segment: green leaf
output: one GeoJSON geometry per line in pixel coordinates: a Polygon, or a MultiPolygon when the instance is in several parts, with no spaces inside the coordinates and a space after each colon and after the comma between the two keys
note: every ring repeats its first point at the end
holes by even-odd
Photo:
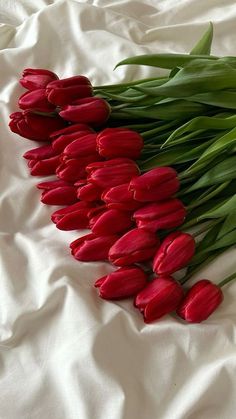
{"type": "Polygon", "coordinates": [[[227,216],[229,213],[234,212],[236,211],[236,194],[234,194],[231,198],[227,199],[221,204],[212,209],[213,210],[208,211],[197,218],[199,219],[197,220],[201,221],[205,219],[214,218],[219,218],[227,216]]]}
{"type": "Polygon", "coordinates": [[[128,58],[121,61],[116,65],[114,69],[122,65],[144,65],[167,69],[172,69],[175,67],[182,67],[189,63],[199,59],[204,60],[204,59],[211,60],[216,60],[219,58],[215,56],[202,55],[176,54],[171,53],[169,54],[148,54],[137,56],[133,56],[128,58]]]}
{"type": "Polygon", "coordinates": [[[231,231],[236,228],[236,211],[234,211],[230,213],[229,214],[226,218],[219,232],[217,237],[220,238],[231,231]]]}
{"type": "Polygon", "coordinates": [[[200,242],[198,246],[197,247],[197,254],[199,251],[206,250],[204,249],[208,250],[209,246],[213,245],[215,242],[222,225],[221,221],[218,222],[218,223],[211,228],[200,242]]]}
{"type": "Polygon", "coordinates": [[[215,244],[214,244],[208,248],[209,251],[213,251],[222,248],[229,247],[236,244],[236,229],[234,229],[220,238],[221,239],[216,240],[215,244]]]}
{"type": "Polygon", "coordinates": [[[222,90],[223,91],[219,91],[204,93],[197,94],[193,96],[188,97],[187,100],[206,104],[214,106],[222,107],[228,109],[236,109],[236,92],[232,91],[222,90]]]}
{"type": "Polygon", "coordinates": [[[209,55],[211,51],[211,47],[213,36],[213,25],[211,21],[207,30],[203,35],[202,38],[198,41],[194,48],[191,50],[190,54],[192,55],[196,55],[200,54],[209,55]]]}
{"type": "Polygon", "coordinates": [[[194,184],[185,192],[188,193],[197,190],[197,189],[225,182],[236,178],[236,156],[232,156],[222,161],[208,171],[194,184]]]}

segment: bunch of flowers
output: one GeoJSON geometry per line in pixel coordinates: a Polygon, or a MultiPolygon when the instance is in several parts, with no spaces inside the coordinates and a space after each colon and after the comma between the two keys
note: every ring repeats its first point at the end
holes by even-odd
{"type": "MultiPolygon", "coordinates": [[[[221,114],[215,104],[202,105],[201,99],[176,101],[175,97],[178,91],[172,80],[185,83],[185,89],[190,90],[185,73],[180,77],[181,69],[176,68],[168,78],[159,78],[116,85],[93,87],[86,76],[76,76],[59,80],[57,74],[44,69],[25,69],[19,83],[28,90],[19,99],[18,104],[21,111],[11,114],[10,130],[30,140],[41,141],[43,145],[28,151],[24,154],[32,176],[55,176],[48,181],[41,182],[36,186],[42,191],[41,200],[44,204],[63,206],[52,213],[51,220],[61,230],[91,229],[90,233],[70,243],[71,252],[75,259],[86,262],[108,260],[116,270],[94,282],[101,298],[111,300],[132,297],[136,308],[143,314],[144,321],[148,323],[174,311],[187,322],[200,322],[207,318],[223,300],[221,286],[235,278],[234,274],[217,285],[206,279],[198,281],[186,294],[183,285],[190,276],[206,262],[234,244],[236,236],[234,225],[235,213],[234,161],[235,157],[228,154],[232,137],[227,130],[236,122],[235,115],[221,114]],[[189,267],[179,282],[173,275],[184,267],[189,267]],[[185,230],[203,223],[201,228],[191,234],[185,230]],[[215,132],[223,129],[227,131],[222,136],[215,132]],[[199,241],[199,235],[206,232],[204,238],[199,241]],[[203,121],[196,116],[203,112],[203,121]],[[163,98],[171,92],[171,99],[163,98]],[[197,196],[192,200],[193,190],[197,196]],[[228,160],[224,160],[226,150],[228,160]]],[[[199,44],[202,48],[207,46],[212,34],[208,31],[199,44]]],[[[186,59],[171,57],[185,70],[186,59]]],[[[192,60],[203,61],[210,57],[206,54],[192,60]]],[[[136,57],[125,64],[137,61],[136,57]]],[[[191,79],[190,86],[195,83],[191,79]]]]}

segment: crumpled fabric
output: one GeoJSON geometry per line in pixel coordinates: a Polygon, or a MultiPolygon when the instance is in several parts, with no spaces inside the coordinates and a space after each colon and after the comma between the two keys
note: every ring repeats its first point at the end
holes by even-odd
{"type": "MultiPolygon", "coordinates": [[[[236,9],[234,0],[211,0],[198,2],[194,0],[115,0],[4,1],[0,0],[0,49],[1,87],[0,91],[1,111],[0,138],[1,145],[0,164],[0,419],[200,419],[234,419],[236,410],[236,362],[235,343],[236,321],[236,282],[224,288],[225,300],[216,312],[202,324],[188,325],[176,317],[168,316],[151,325],[145,325],[140,314],[133,307],[131,301],[110,303],[99,299],[92,285],[97,278],[111,271],[111,267],[105,263],[80,263],[70,256],[68,245],[74,239],[85,232],[64,232],[57,230],[50,220],[50,214],[56,209],[39,203],[40,193],[35,187],[37,179],[30,177],[22,154],[37,145],[8,131],[8,114],[17,110],[17,99],[23,90],[18,83],[19,76],[25,67],[48,68],[65,78],[79,73],[88,76],[95,85],[108,84],[162,74],[160,70],[151,67],[125,66],[112,71],[117,62],[131,55],[164,52],[188,52],[206,29],[210,19],[214,25],[213,54],[234,55],[236,42],[236,9]]],[[[236,252],[233,248],[192,278],[207,278],[217,282],[236,270],[236,252]]]]}

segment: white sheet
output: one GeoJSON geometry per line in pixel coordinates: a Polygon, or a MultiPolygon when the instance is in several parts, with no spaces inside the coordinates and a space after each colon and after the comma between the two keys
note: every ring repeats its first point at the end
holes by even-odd
{"type": "MultiPolygon", "coordinates": [[[[204,31],[209,20],[213,21],[215,31],[213,49],[214,54],[231,55],[236,54],[236,6],[234,0],[178,0],[89,0],[85,1],[65,0],[52,1],[40,0],[0,0],[0,41],[1,103],[2,115],[0,127],[1,152],[0,157],[0,263],[0,314],[1,318],[0,343],[0,419],[234,419],[236,410],[236,366],[235,343],[236,319],[236,283],[226,287],[224,304],[202,325],[188,325],[178,319],[168,317],[152,325],[145,325],[131,302],[111,303],[100,300],[91,286],[95,279],[109,271],[109,265],[104,263],[78,263],[70,256],[67,244],[79,235],[74,232],[59,232],[50,221],[51,208],[39,204],[40,195],[35,186],[37,179],[30,177],[21,155],[35,144],[10,133],[7,126],[9,113],[15,111],[17,98],[23,91],[16,81],[24,67],[43,67],[56,71],[62,78],[80,73],[89,76],[94,84],[110,83],[158,74],[156,69],[129,66],[112,71],[116,62],[131,55],[152,52],[187,52],[204,31]]],[[[216,282],[236,269],[235,250],[231,250],[196,277],[206,277],[216,282]]]]}

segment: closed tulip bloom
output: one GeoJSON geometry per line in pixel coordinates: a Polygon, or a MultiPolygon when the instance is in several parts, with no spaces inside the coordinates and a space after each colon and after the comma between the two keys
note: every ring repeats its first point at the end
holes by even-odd
{"type": "Polygon", "coordinates": [[[100,155],[106,158],[127,157],[135,160],[139,158],[143,147],[143,140],[140,134],[136,132],[129,129],[119,128],[107,128],[98,134],[97,139],[97,143],[98,151],[100,155]]]}
{"type": "Polygon", "coordinates": [[[48,141],[51,133],[65,126],[65,123],[62,118],[58,117],[51,117],[35,114],[28,110],[21,112],[15,112],[9,116],[11,120],[9,124],[10,129],[14,132],[21,136],[31,140],[42,141],[48,141]]]}
{"type": "Polygon", "coordinates": [[[78,239],[71,243],[70,248],[71,246],[71,253],[77,260],[82,261],[90,262],[91,261],[100,261],[108,259],[108,253],[110,248],[114,243],[117,239],[119,237],[115,235],[103,236],[97,236],[92,233],[78,239]]]}
{"type": "Polygon", "coordinates": [[[24,153],[23,157],[28,160],[41,160],[53,157],[57,155],[58,153],[55,152],[52,147],[51,144],[50,145],[46,145],[42,146],[29,150],[28,151],[24,153]]]}
{"type": "Polygon", "coordinates": [[[90,210],[89,206],[85,207],[87,206],[82,207],[82,206],[76,210],[69,212],[65,213],[63,217],[62,215],[58,221],[57,220],[56,226],[58,229],[66,231],[73,230],[81,229],[85,229],[89,228],[89,221],[88,214],[90,210]]]}
{"type": "Polygon", "coordinates": [[[131,180],[129,189],[133,192],[133,196],[137,201],[146,202],[157,201],[161,201],[166,199],[170,197],[178,191],[180,184],[175,170],[169,167],[158,167],[147,172],[142,175],[131,180]]]}
{"type": "Polygon", "coordinates": [[[52,215],[51,214],[51,219],[54,224],[56,224],[66,215],[77,211],[81,209],[88,208],[92,209],[92,205],[82,201],[78,201],[73,204],[67,206],[58,210],[54,211],[52,215]]]}
{"type": "Polygon", "coordinates": [[[127,182],[131,180],[134,176],[138,176],[140,172],[138,167],[134,161],[126,158],[119,158],[101,162],[95,162],[90,164],[85,168],[88,173],[88,181],[95,184],[104,189],[119,185],[127,182]]]}
{"type": "Polygon", "coordinates": [[[93,226],[101,215],[107,211],[107,209],[105,205],[97,205],[93,208],[92,208],[88,214],[89,220],[89,226],[91,230],[93,226]]]}
{"type": "Polygon", "coordinates": [[[87,97],[92,95],[92,86],[88,78],[84,76],[74,76],[69,78],[53,81],[47,85],[46,92],[48,100],[55,105],[61,106],[69,104],[77,99],[87,97]]]}
{"type": "MultiPolygon", "coordinates": [[[[54,132],[50,135],[51,140],[54,140],[59,137],[63,135],[66,135],[75,134],[78,132],[86,132],[84,133],[94,132],[92,128],[85,124],[72,124],[54,132]]],[[[73,137],[73,140],[76,139],[76,135],[74,139],[73,137]]]]}
{"type": "Polygon", "coordinates": [[[84,179],[86,176],[86,168],[89,163],[97,160],[98,156],[96,155],[89,155],[89,156],[76,159],[70,159],[62,161],[60,165],[58,167],[56,171],[57,176],[61,179],[67,181],[71,182],[75,182],[80,179],[84,179]]]}
{"type": "Polygon", "coordinates": [[[117,241],[111,248],[109,252],[109,261],[118,266],[126,266],[131,264],[140,262],[151,259],[155,253],[159,245],[159,240],[157,236],[153,233],[143,229],[134,229],[129,231],[120,238],[117,241]]]}
{"type": "Polygon", "coordinates": [[[135,295],[143,289],[147,283],[147,276],[141,268],[133,266],[126,267],[120,268],[113,272],[103,277],[98,279],[95,283],[95,287],[99,288],[99,294],[101,298],[110,300],[121,299],[131,297],[135,295]]]}
{"type": "MultiPolygon", "coordinates": [[[[78,129],[77,131],[65,134],[62,134],[56,137],[54,137],[52,144],[53,149],[57,152],[63,152],[64,150],[68,145],[76,140],[77,140],[86,135],[92,133],[92,129],[81,128],[80,130],[78,129]]],[[[82,124],[75,124],[78,125],[84,125],[82,124]]]]}
{"type": "Polygon", "coordinates": [[[169,199],[169,200],[156,203],[152,203],[144,206],[136,211],[133,215],[133,219],[134,218],[139,229],[140,228],[144,228],[154,232],[160,229],[170,229],[178,226],[182,224],[186,216],[186,211],[181,201],[177,199],[169,199]]]}
{"type": "Polygon", "coordinates": [[[22,77],[20,80],[20,84],[25,88],[31,91],[38,89],[44,89],[51,82],[58,79],[57,75],[51,71],[43,69],[34,69],[28,68],[23,71],[22,77]]]}
{"type": "Polygon", "coordinates": [[[120,211],[115,209],[109,209],[106,211],[101,215],[100,216],[95,223],[92,228],[92,232],[98,235],[104,235],[120,233],[128,230],[133,224],[132,218],[131,217],[131,213],[125,212],[120,211]]]}
{"type": "Polygon", "coordinates": [[[143,204],[137,201],[133,198],[133,194],[129,189],[129,183],[130,182],[115,186],[105,190],[102,194],[101,198],[106,204],[109,209],[116,209],[124,211],[132,211],[137,209],[141,207],[143,204]]]}
{"type": "Polygon", "coordinates": [[[72,186],[71,184],[62,180],[52,180],[54,181],[49,181],[41,182],[36,185],[38,189],[49,190],[54,189],[58,187],[65,186],[72,186]]]}
{"type": "Polygon", "coordinates": [[[80,138],[76,139],[68,145],[66,146],[64,150],[64,154],[70,158],[74,158],[85,157],[89,155],[97,153],[96,152],[96,140],[97,134],[93,133],[89,133],[89,134],[80,137],[80,138]]]}
{"type": "Polygon", "coordinates": [[[77,193],[77,197],[82,200],[90,202],[95,201],[99,201],[101,198],[102,189],[100,189],[97,185],[90,183],[88,183],[78,188],[77,193]]]}
{"type": "Polygon", "coordinates": [[[45,159],[39,160],[29,160],[30,163],[29,167],[31,168],[30,173],[33,176],[49,176],[55,174],[57,168],[60,162],[60,156],[53,156],[53,157],[45,159]]]}
{"type": "Polygon", "coordinates": [[[88,124],[92,126],[98,126],[102,125],[106,122],[110,115],[111,110],[109,104],[104,99],[95,97],[86,97],[86,98],[74,101],[73,104],[65,106],[61,112],[59,113],[62,118],[68,121],[88,124]]]}
{"type": "Polygon", "coordinates": [[[77,200],[76,188],[72,186],[61,186],[63,187],[58,187],[54,189],[46,190],[42,193],[41,198],[41,202],[48,205],[69,205],[75,203],[77,200]]]}
{"type": "Polygon", "coordinates": [[[45,89],[39,89],[27,92],[20,96],[18,103],[19,107],[24,110],[28,109],[32,110],[36,110],[42,112],[51,112],[55,110],[55,105],[54,105],[49,102],[48,101],[46,96],[45,89]]]}
{"type": "Polygon", "coordinates": [[[175,311],[183,299],[184,297],[184,292],[182,287],[176,280],[169,276],[163,276],[154,279],[135,297],[134,305],[140,310],[144,317],[144,321],[148,323],[152,322],[160,318],[165,315],[175,311]]]}
{"type": "Polygon", "coordinates": [[[164,239],[156,253],[154,257],[153,264],[153,269],[158,275],[162,275],[171,274],[185,267],[190,260],[193,256],[195,252],[195,241],[193,237],[189,234],[180,231],[176,231],[171,233],[164,239]]]}
{"type": "Polygon", "coordinates": [[[177,313],[179,316],[188,322],[195,323],[199,323],[207,319],[217,308],[223,300],[223,294],[221,288],[214,284],[209,280],[203,279],[194,284],[187,293],[184,299],[178,308],[177,313]]]}

